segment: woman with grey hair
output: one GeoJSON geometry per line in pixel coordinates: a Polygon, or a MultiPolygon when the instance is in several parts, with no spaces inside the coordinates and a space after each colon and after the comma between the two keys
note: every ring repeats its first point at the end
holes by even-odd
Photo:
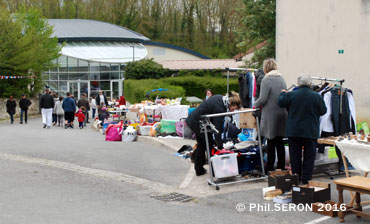
{"type": "Polygon", "coordinates": [[[285,169],[285,148],[282,140],[285,133],[285,129],[287,117],[287,111],[284,109],[279,107],[277,103],[278,97],[281,90],[286,89],[286,83],[282,75],[277,69],[277,62],[273,59],[266,59],[263,63],[263,72],[266,74],[261,83],[260,96],[253,106],[258,107],[262,107],[261,120],[261,135],[267,138],[267,146],[268,152],[266,170],[270,171],[274,170],[275,158],[275,148],[276,150],[278,159],[277,166],[278,169],[285,169]]]}
{"type": "Polygon", "coordinates": [[[278,104],[280,107],[288,109],[288,117],[286,131],[286,135],[289,139],[289,150],[292,173],[298,174],[303,184],[307,184],[312,178],[312,174],[315,160],[317,140],[319,137],[319,118],[326,113],[327,109],[321,95],[311,90],[312,78],[308,75],[303,75],[298,78],[299,89],[289,92],[284,89],[280,94],[278,100],[278,104]],[[302,163],[302,151],[304,158],[302,163]],[[303,167],[303,174],[302,171],[302,165],[303,167]]]}

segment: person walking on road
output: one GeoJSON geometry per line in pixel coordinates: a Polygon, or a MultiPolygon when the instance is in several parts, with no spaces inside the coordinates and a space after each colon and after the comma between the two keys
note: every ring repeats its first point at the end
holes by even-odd
{"type": "Polygon", "coordinates": [[[63,124],[63,120],[64,112],[62,105],[63,101],[63,97],[59,97],[59,99],[55,104],[54,108],[54,112],[57,116],[57,120],[58,126],[59,127],[63,124]]]}
{"type": "Polygon", "coordinates": [[[52,123],[52,117],[54,106],[54,100],[53,96],[50,95],[50,93],[49,89],[46,89],[44,95],[42,95],[40,102],[41,111],[42,115],[43,128],[50,128],[52,123]]]}
{"type": "Polygon", "coordinates": [[[82,109],[79,109],[77,113],[75,115],[78,119],[79,124],[79,128],[82,129],[83,129],[84,125],[85,127],[84,123],[85,119],[85,115],[82,109]]]}
{"type": "Polygon", "coordinates": [[[88,121],[88,112],[90,109],[90,104],[87,98],[87,94],[85,93],[84,92],[81,96],[81,97],[78,101],[77,105],[79,109],[82,109],[82,111],[85,116],[85,120],[83,121],[83,125],[86,126],[86,124],[88,121]]]}
{"type": "Polygon", "coordinates": [[[23,124],[23,115],[24,113],[24,118],[25,124],[27,124],[28,116],[28,109],[31,104],[32,104],[30,100],[26,98],[26,97],[23,93],[21,100],[19,102],[19,106],[21,110],[20,117],[20,124],[23,124]]]}
{"type": "Polygon", "coordinates": [[[90,107],[92,110],[92,119],[96,120],[95,119],[96,109],[97,108],[95,96],[93,96],[90,100],[90,107]]]}
{"type": "Polygon", "coordinates": [[[16,111],[16,103],[13,97],[14,96],[10,96],[6,104],[7,112],[10,116],[11,125],[12,124],[14,123],[14,115],[16,111]]]}
{"type": "Polygon", "coordinates": [[[67,92],[67,97],[63,99],[62,107],[64,111],[65,125],[65,129],[69,128],[67,127],[73,128],[74,122],[75,113],[76,109],[76,104],[74,99],[73,98],[71,93],[69,92],[67,92]]]}

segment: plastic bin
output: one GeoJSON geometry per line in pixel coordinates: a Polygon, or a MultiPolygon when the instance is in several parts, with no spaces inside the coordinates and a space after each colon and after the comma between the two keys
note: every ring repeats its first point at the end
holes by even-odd
{"type": "Polygon", "coordinates": [[[160,123],[161,126],[160,133],[168,133],[166,134],[176,133],[176,124],[177,120],[168,120],[162,119],[160,123]]]}
{"type": "Polygon", "coordinates": [[[138,126],[140,131],[140,135],[145,136],[149,136],[150,134],[150,129],[154,126],[142,126],[140,125],[138,126]]]}
{"type": "Polygon", "coordinates": [[[216,179],[231,177],[237,176],[239,173],[237,159],[237,153],[231,153],[233,154],[216,155],[211,158],[211,161],[214,172],[214,175],[216,179]]]}

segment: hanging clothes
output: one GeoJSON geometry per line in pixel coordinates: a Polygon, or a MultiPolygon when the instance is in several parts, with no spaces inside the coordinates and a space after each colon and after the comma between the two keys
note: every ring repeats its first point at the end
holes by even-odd
{"type": "Polygon", "coordinates": [[[340,114],[340,93],[339,89],[335,88],[325,88],[322,92],[323,99],[327,107],[327,113],[320,118],[320,132],[327,132],[332,133],[336,136],[351,132],[356,133],[356,123],[355,125],[356,118],[356,114],[354,101],[352,91],[348,89],[343,89],[342,102],[342,114],[340,114]]]}
{"type": "Polygon", "coordinates": [[[243,108],[249,108],[250,106],[250,99],[249,94],[250,96],[250,90],[249,86],[250,80],[248,75],[249,73],[245,74],[241,74],[238,79],[239,83],[239,94],[241,102],[243,108]]]}

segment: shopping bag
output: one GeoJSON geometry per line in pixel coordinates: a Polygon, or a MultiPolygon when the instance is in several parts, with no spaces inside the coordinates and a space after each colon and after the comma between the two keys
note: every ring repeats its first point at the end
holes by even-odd
{"type": "Polygon", "coordinates": [[[105,133],[106,133],[106,137],[105,140],[108,141],[122,141],[123,121],[122,123],[122,121],[117,124],[112,124],[108,125],[108,126],[105,133]]]}
{"type": "Polygon", "coordinates": [[[132,142],[136,140],[137,134],[137,133],[134,127],[132,126],[128,126],[124,132],[123,133],[122,140],[125,142],[132,142]]]}

